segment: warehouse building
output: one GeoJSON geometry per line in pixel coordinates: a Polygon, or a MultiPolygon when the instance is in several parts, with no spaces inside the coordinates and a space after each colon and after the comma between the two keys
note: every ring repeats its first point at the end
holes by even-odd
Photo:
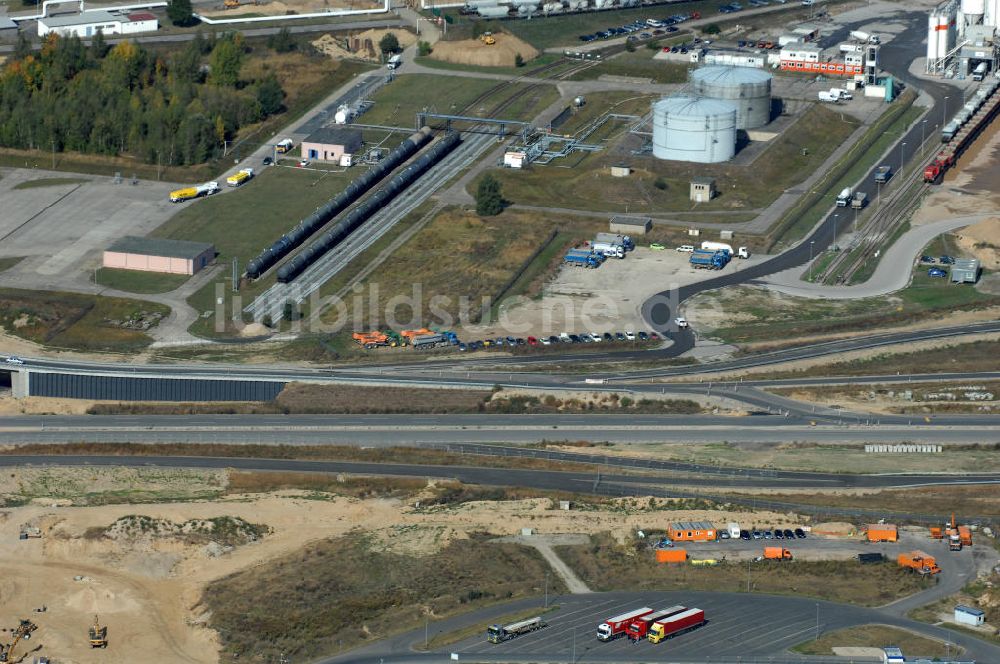
{"type": "Polygon", "coordinates": [[[354,155],[362,146],[362,133],[358,129],[338,127],[324,127],[310,134],[301,144],[301,159],[328,161],[339,163],[343,155],[354,155]]]}
{"type": "Polygon", "coordinates": [[[103,267],[108,268],[193,275],[208,265],[215,258],[215,249],[212,244],[206,243],[147,237],[126,236],[118,240],[105,250],[103,256],[103,267]]]}
{"type": "Polygon", "coordinates": [[[633,236],[645,235],[652,229],[652,222],[651,218],[645,217],[617,216],[610,218],[609,228],[610,232],[633,236]]]}
{"type": "Polygon", "coordinates": [[[44,37],[53,32],[63,37],[76,36],[82,38],[91,38],[99,32],[106,36],[116,34],[128,35],[159,30],[158,18],[150,12],[136,12],[128,13],[120,11],[89,10],[79,14],[52,16],[38,19],[37,24],[38,37],[44,37]]]}

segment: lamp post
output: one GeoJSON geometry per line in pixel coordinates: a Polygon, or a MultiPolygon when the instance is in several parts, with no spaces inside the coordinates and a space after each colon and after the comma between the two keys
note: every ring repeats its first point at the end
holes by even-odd
{"type": "Polygon", "coordinates": [[[925,130],[927,121],[928,120],[924,119],[921,124],[922,133],[921,134],[921,148],[922,150],[925,142],[925,130]]]}
{"type": "MultiPolygon", "coordinates": [[[[813,250],[813,246],[815,241],[810,240],[809,245],[810,250],[809,265],[809,278],[810,283],[812,280],[812,272],[813,250]]],[[[748,567],[748,585],[749,583],[749,565],[748,567]]]]}
{"type": "Polygon", "coordinates": [[[900,174],[902,175],[905,165],[905,148],[907,144],[904,140],[901,146],[900,169],[900,174]]]}
{"type": "Polygon", "coordinates": [[[947,108],[949,96],[945,96],[943,99],[943,107],[942,122],[942,126],[946,125],[947,108]]]}

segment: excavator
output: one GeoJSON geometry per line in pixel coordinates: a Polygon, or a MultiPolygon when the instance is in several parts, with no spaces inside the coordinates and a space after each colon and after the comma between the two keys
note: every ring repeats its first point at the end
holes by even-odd
{"type": "Polygon", "coordinates": [[[107,626],[100,625],[98,617],[95,615],[94,625],[89,628],[89,643],[92,648],[107,648],[108,644],[107,633],[108,629],[107,626]]]}
{"type": "Polygon", "coordinates": [[[29,640],[32,632],[36,630],[37,626],[29,620],[22,619],[17,627],[11,630],[12,640],[9,644],[0,643],[0,662],[4,663],[15,664],[23,660],[27,653],[16,658],[14,656],[14,651],[16,647],[21,640],[29,640]]]}
{"type": "Polygon", "coordinates": [[[482,42],[486,45],[494,45],[496,42],[496,40],[492,33],[488,31],[482,34],[480,38],[482,42]]]}

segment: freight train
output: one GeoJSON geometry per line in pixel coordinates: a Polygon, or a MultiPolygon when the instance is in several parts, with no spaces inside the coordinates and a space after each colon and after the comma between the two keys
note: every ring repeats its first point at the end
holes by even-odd
{"type": "Polygon", "coordinates": [[[374,194],[355,208],[303,250],[280,267],[277,272],[277,282],[288,283],[292,281],[327,252],[342,241],[375,213],[401,193],[429,169],[455,148],[460,141],[459,133],[455,132],[446,135],[402,171],[377,190],[374,194]]]}
{"type": "Polygon", "coordinates": [[[948,168],[952,167],[961,154],[993,119],[1000,107],[1000,82],[992,81],[981,87],[969,100],[950,122],[942,128],[941,139],[945,146],[934,159],[924,170],[924,181],[928,183],[938,182],[948,168]]]}
{"type": "Polygon", "coordinates": [[[257,279],[283,258],[305,242],[308,238],[337,215],[356,201],[383,178],[408,159],[431,139],[431,129],[426,126],[407,138],[384,159],[363,175],[351,182],[345,190],[318,209],[247,264],[246,276],[251,279],[257,279]]]}

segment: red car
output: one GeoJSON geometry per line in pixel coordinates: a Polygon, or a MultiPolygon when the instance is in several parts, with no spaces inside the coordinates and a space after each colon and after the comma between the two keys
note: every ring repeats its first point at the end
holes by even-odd
{"type": "Polygon", "coordinates": [[[534,336],[531,336],[527,337],[527,343],[532,346],[536,346],[540,342],[538,342],[537,338],[533,337],[534,336]]]}

